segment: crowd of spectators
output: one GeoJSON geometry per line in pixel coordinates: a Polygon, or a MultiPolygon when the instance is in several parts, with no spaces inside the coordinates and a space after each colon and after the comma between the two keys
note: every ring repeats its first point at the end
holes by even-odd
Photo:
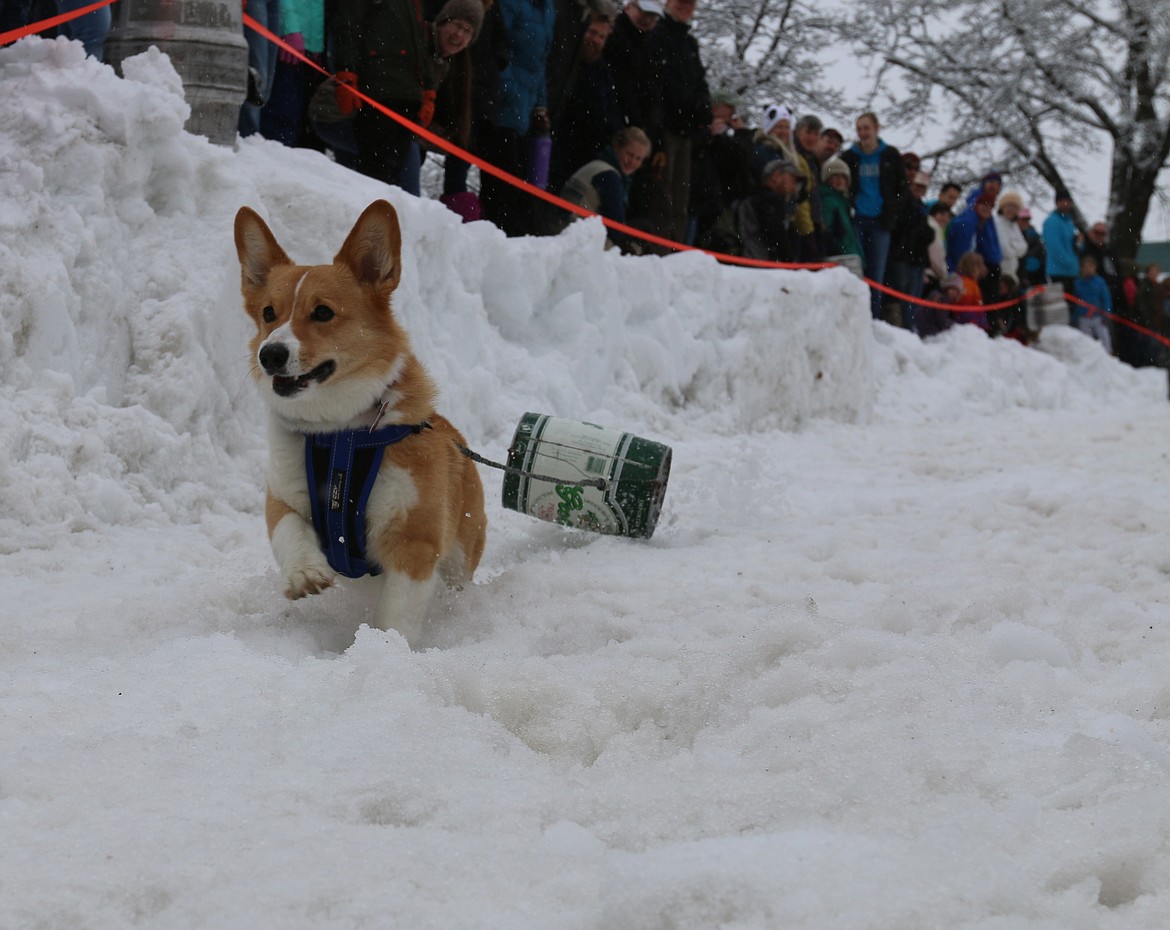
{"type": "MultiPolygon", "coordinates": [[[[319,55],[338,81],[316,89],[311,73],[283,81],[280,72],[298,65],[280,58],[256,131],[295,145],[321,145],[322,127],[310,118],[312,96],[334,95],[338,112],[352,117],[352,144],[332,146],[335,156],[363,173],[419,194],[423,145],[408,129],[363,105],[350,86],[496,166],[589,210],[649,235],[645,239],[610,227],[609,243],[625,252],[667,252],[671,241],[782,263],[838,262],[884,288],[871,286],[871,315],[927,336],[957,323],[979,326],[990,334],[1029,339],[1023,296],[1040,283],[1057,282],[1069,296],[1070,320],[1131,364],[1166,364],[1164,347],[1139,329],[1115,326],[1112,320],[1128,320],[1155,333],[1170,334],[1170,291],[1153,268],[1125,273],[1110,248],[1104,223],[1079,231],[1069,194],[1060,190],[1041,231],[1034,228],[1022,195],[1004,190],[1002,175],[991,170],[968,190],[948,179],[928,201],[932,183],[918,156],[887,143],[874,112],[857,117],[849,145],[844,132],[777,102],[749,115],[733,94],[709,87],[699,47],[690,29],[698,0],[570,0],[331,0],[278,0],[284,40],[319,55]],[[275,132],[267,115],[280,111],[281,132],[275,132]],[[313,41],[287,26],[290,21],[310,30],[313,41]],[[302,115],[291,134],[289,113],[302,115]]],[[[441,200],[467,220],[486,219],[513,236],[556,234],[575,217],[483,171],[478,192],[469,188],[469,165],[446,154],[441,200]]]]}
{"type": "MultiPolygon", "coordinates": [[[[1123,268],[1111,248],[1105,223],[1078,229],[1072,197],[1061,189],[1039,231],[1020,193],[1003,190],[1002,174],[991,170],[968,190],[949,179],[927,200],[933,182],[917,155],[887,143],[874,112],[857,116],[850,145],[842,131],[777,102],[752,115],[733,94],[709,87],[698,44],[691,32],[695,0],[541,0],[246,0],[246,10],[293,49],[336,75],[328,80],[311,65],[249,31],[249,97],[240,110],[239,133],[331,151],[339,163],[418,195],[427,146],[409,129],[365,103],[355,90],[487,162],[593,212],[648,234],[646,239],[610,228],[609,243],[625,252],[669,252],[671,241],[781,263],[837,262],[871,281],[871,315],[926,336],[963,322],[995,334],[1029,339],[1023,296],[1040,284],[1057,283],[1069,296],[1070,320],[1132,365],[1167,364],[1170,354],[1149,332],[1170,336],[1170,281],[1162,281],[1158,267],[1123,268]]],[[[442,201],[466,221],[487,219],[511,236],[556,234],[575,216],[483,171],[478,191],[469,186],[470,165],[453,155],[436,154],[443,161],[442,201]]],[[[100,22],[87,15],[71,26],[99,58],[109,11],[100,22]]],[[[3,0],[5,17],[30,15],[54,0],[3,0]]],[[[82,0],[55,0],[63,10],[82,0]]]]}

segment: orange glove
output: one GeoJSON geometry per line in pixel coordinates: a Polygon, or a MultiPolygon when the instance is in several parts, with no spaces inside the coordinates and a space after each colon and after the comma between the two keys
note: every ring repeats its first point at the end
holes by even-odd
{"type": "Polygon", "coordinates": [[[423,92],[423,100],[418,112],[418,122],[424,128],[428,128],[434,117],[435,109],[436,91],[432,90],[427,90],[423,92]]]}
{"type": "Polygon", "coordinates": [[[334,76],[337,83],[335,90],[335,97],[339,111],[344,117],[363,107],[364,101],[351,91],[358,88],[358,77],[355,72],[339,71],[334,76]]]}

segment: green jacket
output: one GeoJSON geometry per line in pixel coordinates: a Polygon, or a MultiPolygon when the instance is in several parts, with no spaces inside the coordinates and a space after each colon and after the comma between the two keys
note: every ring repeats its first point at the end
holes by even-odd
{"type": "Polygon", "coordinates": [[[856,235],[850,212],[848,196],[835,190],[829,185],[823,184],[820,189],[823,217],[825,228],[825,252],[827,256],[847,254],[862,255],[862,251],[856,235]]]}
{"type": "Polygon", "coordinates": [[[323,4],[314,0],[279,0],[281,34],[301,33],[307,52],[318,54],[324,51],[325,45],[324,10],[323,4]]]}
{"type": "Polygon", "coordinates": [[[359,88],[374,99],[382,102],[421,103],[424,90],[436,87],[433,59],[428,50],[427,27],[420,0],[338,0],[334,20],[334,33],[336,37],[335,64],[338,71],[350,71],[358,76],[359,88]]]}

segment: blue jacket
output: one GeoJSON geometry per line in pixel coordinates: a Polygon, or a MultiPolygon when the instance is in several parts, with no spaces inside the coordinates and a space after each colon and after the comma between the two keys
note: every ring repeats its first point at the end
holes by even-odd
{"type": "Polygon", "coordinates": [[[509,54],[508,64],[499,73],[499,110],[497,122],[500,127],[514,130],[522,136],[529,132],[531,114],[534,107],[547,107],[546,64],[553,37],[555,14],[554,0],[499,0],[508,40],[509,54]]]}
{"type": "Polygon", "coordinates": [[[993,218],[988,218],[980,228],[978,215],[972,206],[957,215],[948,225],[946,231],[946,258],[947,266],[950,271],[956,271],[959,259],[965,253],[974,251],[981,255],[989,266],[998,266],[1003,259],[993,218]]]}
{"type": "MultiPolygon", "coordinates": [[[[1098,309],[1112,312],[1113,308],[1110,292],[1106,281],[1099,274],[1095,274],[1090,277],[1078,276],[1073,284],[1074,296],[1098,309]]],[[[1088,309],[1078,304],[1072,303],[1070,317],[1074,322],[1085,317],[1088,313],[1088,309]]]]}
{"type": "Polygon", "coordinates": [[[1079,257],[1075,241],[1077,230],[1071,217],[1054,211],[1048,215],[1043,224],[1042,231],[1046,253],[1046,273],[1049,278],[1060,277],[1072,278],[1079,275],[1079,257]]]}

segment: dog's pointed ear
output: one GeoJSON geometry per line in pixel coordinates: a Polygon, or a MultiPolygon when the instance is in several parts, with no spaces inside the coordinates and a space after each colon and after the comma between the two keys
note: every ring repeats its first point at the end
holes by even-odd
{"type": "Polygon", "coordinates": [[[363,211],[333,261],[348,266],[359,282],[390,292],[398,286],[401,275],[401,231],[396,211],[390,203],[383,199],[372,203],[363,211]]]}
{"type": "Polygon", "coordinates": [[[242,286],[246,288],[264,286],[273,267],[284,264],[291,264],[291,260],[281,248],[269,228],[256,212],[246,206],[240,208],[236,215],[234,231],[235,242],[241,266],[242,286]]]}

